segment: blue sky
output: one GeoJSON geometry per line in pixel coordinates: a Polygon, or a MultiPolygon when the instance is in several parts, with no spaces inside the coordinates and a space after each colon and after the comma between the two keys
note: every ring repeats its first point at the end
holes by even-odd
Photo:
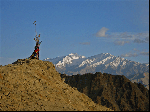
{"type": "Polygon", "coordinates": [[[40,60],[47,58],[54,58],[58,56],[63,56],[67,55],[71,53],[78,53],[79,55],[83,55],[87,57],[102,53],[109,53],[115,56],[120,56],[126,59],[142,63],[149,63],[149,0],[0,0],[0,27],[0,65],[10,64],[18,59],[23,59],[29,57],[32,53],[34,49],[35,43],[34,39],[35,35],[35,26],[32,22],[36,21],[36,32],[41,34],[40,40],[42,41],[40,48],[40,60]]]}

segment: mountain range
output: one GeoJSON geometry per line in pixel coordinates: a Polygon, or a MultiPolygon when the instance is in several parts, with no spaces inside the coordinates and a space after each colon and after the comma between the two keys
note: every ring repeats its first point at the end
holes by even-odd
{"type": "Polygon", "coordinates": [[[51,59],[52,58],[47,58],[42,61],[49,61],[53,63],[56,69],[59,73],[70,75],[78,74],[93,73],[99,72],[104,73],[106,73],[114,75],[123,75],[129,79],[133,82],[142,83],[148,90],[149,88],[149,64],[144,64],[137,62],[125,59],[118,56],[114,56],[109,53],[103,53],[89,57],[81,56],[76,53],[72,53],[66,56],[62,56],[51,59]]]}
{"type": "Polygon", "coordinates": [[[4,66],[0,66],[0,110],[3,111],[114,111],[149,111],[149,90],[140,83],[133,83],[127,78],[123,75],[114,75],[105,73],[97,72],[95,74],[91,73],[88,73],[80,75],[80,74],[68,76],[66,74],[62,74],[56,71],[55,67],[52,62],[39,60],[35,59],[19,59],[11,64],[9,64],[4,66]]]}

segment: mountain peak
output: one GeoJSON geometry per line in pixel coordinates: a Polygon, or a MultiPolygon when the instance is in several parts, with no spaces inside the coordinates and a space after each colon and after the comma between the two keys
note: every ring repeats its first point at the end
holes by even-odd
{"type": "Polygon", "coordinates": [[[70,53],[69,56],[75,55],[79,55],[76,53],[70,53]]]}
{"type": "MultiPolygon", "coordinates": [[[[99,54],[86,58],[85,56],[81,56],[76,53],[70,53],[69,55],[49,60],[51,62],[55,65],[57,71],[61,72],[59,73],[64,73],[68,75],[79,74],[91,73],[100,72],[105,73],[109,73],[113,75],[124,75],[127,77],[134,77],[134,75],[139,74],[149,73],[149,64],[143,64],[133,61],[129,60],[119,57],[112,55],[109,53],[103,53],[99,54]]],[[[149,82],[145,81],[142,83],[146,85],[146,88],[149,88],[149,82]]],[[[143,80],[138,78],[140,77],[137,77],[137,81],[141,80],[143,80]]],[[[145,78],[142,76],[141,76],[141,77],[145,78]]],[[[135,81],[135,78],[134,79],[135,81]]]]}
{"type": "Polygon", "coordinates": [[[143,64],[132,61],[119,57],[114,56],[109,53],[103,53],[99,54],[86,58],[85,56],[81,56],[76,53],[70,53],[69,55],[47,60],[48,59],[43,60],[51,61],[56,67],[57,70],[57,67],[62,68],[67,67],[69,68],[64,68],[66,69],[65,71],[62,69],[58,69],[60,70],[59,72],[65,73],[69,75],[73,75],[74,71],[77,71],[74,73],[78,73],[77,72],[81,74],[85,73],[85,71],[87,72],[87,70],[86,69],[84,72],[83,67],[88,68],[86,67],[90,67],[91,71],[88,71],[92,73],[98,72],[109,73],[117,75],[118,74],[124,75],[126,76],[136,74],[140,72],[140,73],[149,72],[148,64],[143,64]],[[69,69],[71,68],[68,67],[72,67],[76,68],[71,72],[68,71],[70,71],[69,69]],[[139,67],[141,66],[145,67],[143,68],[139,67]],[[82,71],[82,72],[80,71],[81,69],[82,71]],[[130,71],[129,69],[130,67],[130,71]],[[94,68],[91,68],[92,67],[94,68]]]}

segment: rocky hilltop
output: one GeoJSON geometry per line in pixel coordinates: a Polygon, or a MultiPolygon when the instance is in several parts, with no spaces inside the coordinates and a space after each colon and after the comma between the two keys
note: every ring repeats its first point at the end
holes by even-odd
{"type": "Polygon", "coordinates": [[[44,61],[34,59],[28,60],[30,59],[18,59],[17,61],[12,64],[9,64],[4,66],[0,66],[0,111],[45,111],[43,110],[50,111],[84,111],[82,110],[89,111],[106,111],[113,110],[104,106],[94,103],[91,98],[90,98],[83,93],[81,93],[74,87],[72,87],[67,84],[61,79],[60,75],[56,70],[52,62],[44,61]]]}
{"type": "Polygon", "coordinates": [[[114,75],[98,72],[94,73],[96,74],[86,73],[88,74],[67,76],[65,74],[61,74],[61,77],[64,78],[66,83],[73,87],[76,87],[78,91],[79,91],[85,94],[91,98],[95,103],[105,106],[112,109],[112,110],[119,111],[149,111],[149,90],[146,88],[140,83],[133,83],[123,75],[114,75]]]}

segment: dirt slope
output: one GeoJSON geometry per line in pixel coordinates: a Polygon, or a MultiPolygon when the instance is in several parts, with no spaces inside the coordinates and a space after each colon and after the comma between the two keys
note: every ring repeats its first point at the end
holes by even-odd
{"type": "Polygon", "coordinates": [[[85,94],[81,93],[75,88],[73,88],[67,84],[61,79],[60,75],[56,70],[54,66],[51,62],[38,60],[34,59],[31,60],[27,59],[19,59],[13,64],[9,64],[5,66],[1,66],[0,69],[0,110],[3,111],[16,111],[14,110],[21,111],[40,111],[44,110],[49,111],[72,111],[77,110],[81,111],[86,110],[93,110],[106,111],[112,110],[108,108],[95,103],[87,96],[85,94]]]}

